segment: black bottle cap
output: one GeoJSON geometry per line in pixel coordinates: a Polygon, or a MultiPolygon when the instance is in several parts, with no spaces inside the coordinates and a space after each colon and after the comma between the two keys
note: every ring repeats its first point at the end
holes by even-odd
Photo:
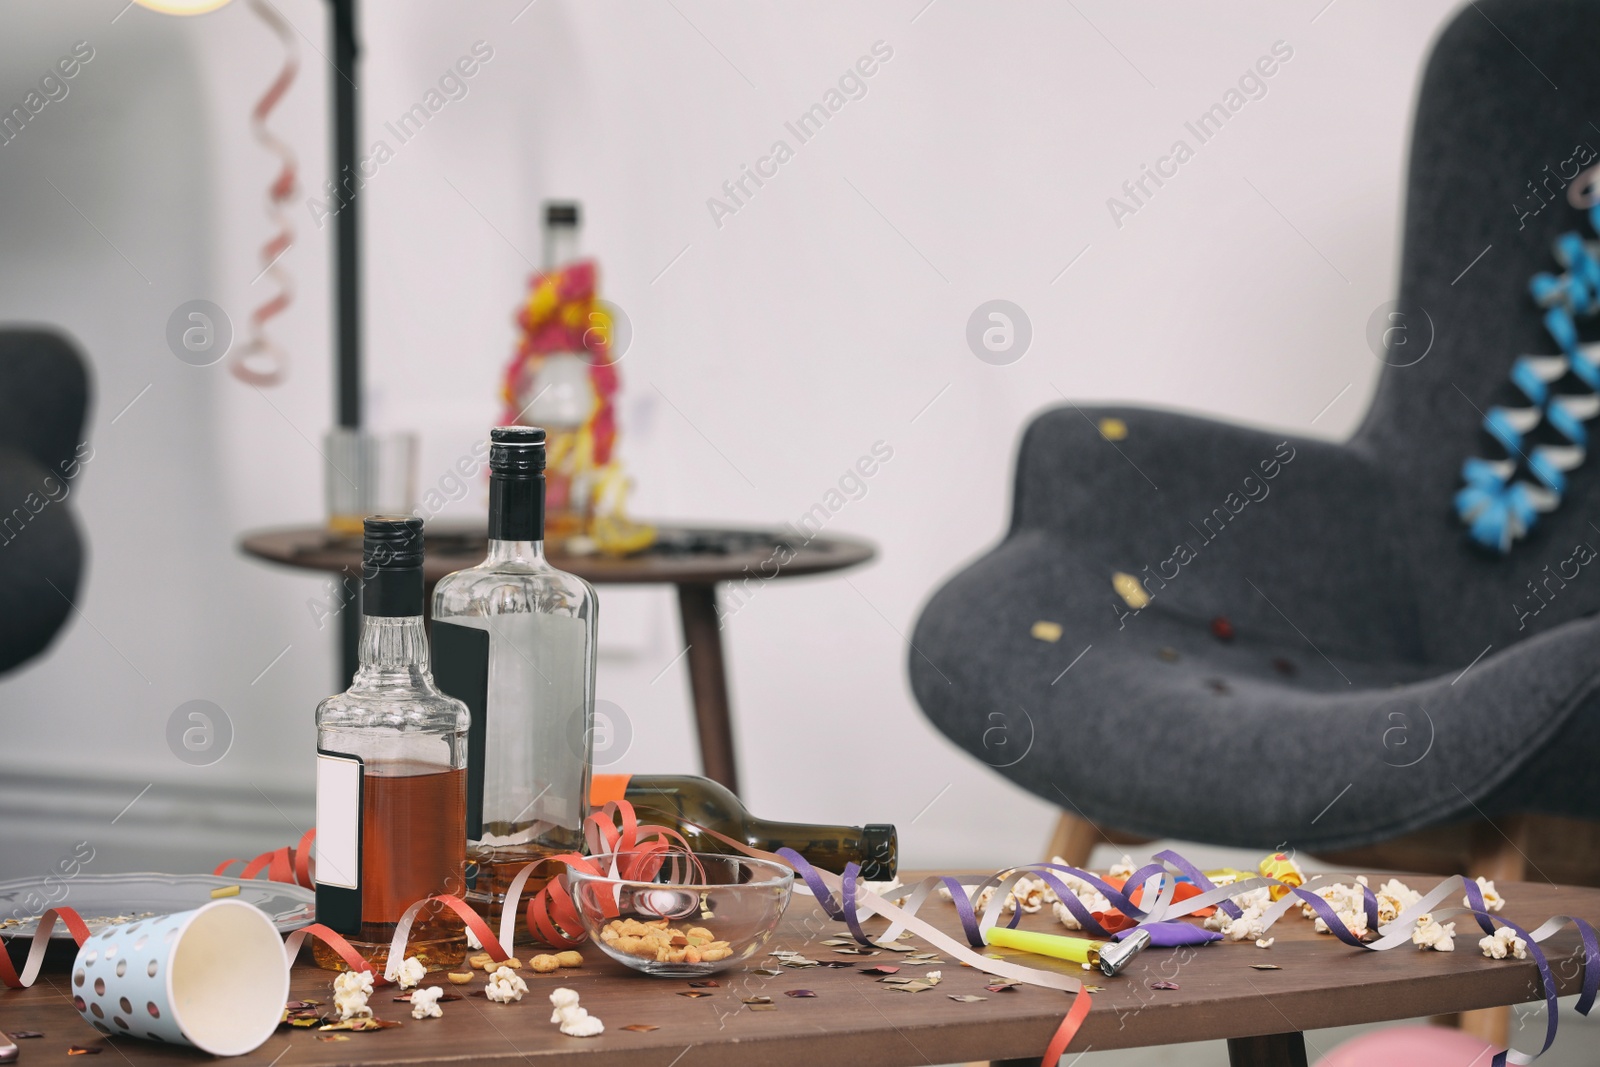
{"type": "Polygon", "coordinates": [[[489,536],[491,540],[512,541],[542,541],[544,534],[546,431],[539,427],[506,426],[492,428],[490,435],[490,466],[489,536]]]}
{"type": "Polygon", "coordinates": [[[518,426],[493,427],[490,434],[490,451],[489,466],[492,474],[510,477],[534,477],[546,468],[546,431],[540,427],[518,426]]]}
{"type": "Polygon", "coordinates": [[[407,617],[422,615],[424,539],[422,519],[412,516],[375,516],[364,519],[362,610],[368,616],[407,617]]]}
{"type": "Polygon", "coordinates": [[[580,224],[580,208],[578,202],[558,201],[551,201],[545,203],[545,225],[550,226],[570,226],[575,227],[580,224]]]}
{"type": "Polygon", "coordinates": [[[895,826],[887,824],[869,824],[863,828],[862,838],[864,857],[861,868],[861,878],[873,881],[887,881],[894,878],[897,870],[897,831],[895,826]]]}

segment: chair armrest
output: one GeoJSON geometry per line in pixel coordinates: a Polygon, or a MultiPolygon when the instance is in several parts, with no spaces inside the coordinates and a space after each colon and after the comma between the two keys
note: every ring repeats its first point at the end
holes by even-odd
{"type": "Polygon", "coordinates": [[[1298,631],[1325,655],[1417,661],[1422,655],[1412,582],[1398,542],[1397,494],[1384,471],[1369,457],[1345,446],[1152,409],[1068,406],[1040,414],[1024,433],[1017,464],[1012,535],[1039,530],[1106,570],[1106,609],[1125,626],[1128,607],[1111,587],[1113,571],[1141,578],[1157,610],[1203,620],[1225,615],[1234,623],[1298,631]],[[1098,427],[1109,418],[1126,425],[1127,437],[1108,441],[1098,427]]]}

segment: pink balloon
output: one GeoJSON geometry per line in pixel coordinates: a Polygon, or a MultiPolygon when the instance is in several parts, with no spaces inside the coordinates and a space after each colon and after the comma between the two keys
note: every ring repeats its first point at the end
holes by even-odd
{"type": "Polygon", "coordinates": [[[1480,1039],[1451,1028],[1435,1026],[1403,1026],[1388,1028],[1358,1037],[1346,1042],[1318,1061],[1315,1067],[1464,1067],[1468,1064],[1489,1064],[1494,1047],[1480,1039]]]}

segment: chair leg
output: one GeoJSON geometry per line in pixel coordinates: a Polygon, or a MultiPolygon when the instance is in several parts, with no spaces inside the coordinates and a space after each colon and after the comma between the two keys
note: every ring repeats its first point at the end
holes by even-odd
{"type": "Polygon", "coordinates": [[[1046,858],[1061,857],[1068,865],[1081,868],[1086,866],[1094,846],[1101,838],[1101,833],[1093,823],[1075,814],[1061,812],[1047,846],[1046,858]]]}
{"type": "MultiPolygon", "coordinates": [[[[1527,873],[1530,820],[1523,816],[1511,816],[1494,823],[1485,821],[1474,827],[1472,854],[1468,869],[1468,877],[1482,877],[1501,882],[1525,880],[1527,873]]],[[[1463,1012],[1460,1016],[1460,1030],[1480,1038],[1500,1048],[1508,1047],[1510,1025],[1510,1007],[1502,1007],[1463,1012]]]]}

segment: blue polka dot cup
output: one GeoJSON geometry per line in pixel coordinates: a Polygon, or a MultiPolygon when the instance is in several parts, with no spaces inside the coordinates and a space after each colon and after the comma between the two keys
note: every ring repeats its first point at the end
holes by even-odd
{"type": "Polygon", "coordinates": [[[221,899],[193,910],[106,928],[84,941],[74,962],[71,979],[72,1002],[85,1020],[103,1034],[132,1036],[170,1044],[191,1046],[217,1056],[243,1055],[261,1046],[276,1029],[288,996],[289,966],[281,937],[270,919],[258,908],[237,900],[221,899]]]}

